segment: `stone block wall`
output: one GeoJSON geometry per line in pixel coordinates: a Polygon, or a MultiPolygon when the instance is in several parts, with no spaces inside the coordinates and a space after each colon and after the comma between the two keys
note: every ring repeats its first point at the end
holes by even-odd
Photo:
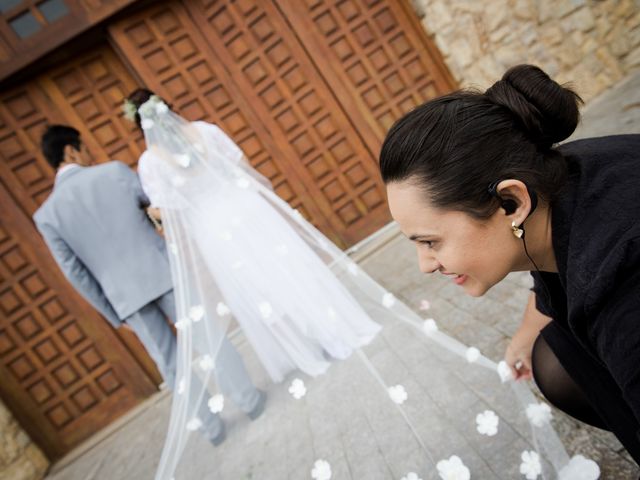
{"type": "Polygon", "coordinates": [[[30,439],[17,422],[5,405],[0,400],[0,480],[39,480],[43,478],[49,465],[48,461],[40,450],[30,439]]]}
{"type": "Polygon", "coordinates": [[[615,84],[630,72],[640,68],[640,0],[404,0],[411,1],[428,35],[434,39],[452,73],[462,87],[486,88],[501,76],[508,67],[521,63],[532,63],[539,66],[560,83],[571,82],[582,97],[587,101],[615,84]]]}

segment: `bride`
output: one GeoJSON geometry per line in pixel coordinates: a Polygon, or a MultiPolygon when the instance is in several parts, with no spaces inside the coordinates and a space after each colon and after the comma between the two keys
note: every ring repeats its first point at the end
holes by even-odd
{"type": "MultiPolygon", "coordinates": [[[[171,479],[177,470],[190,433],[202,425],[191,406],[206,402],[216,414],[224,403],[219,395],[211,395],[212,386],[203,388],[193,403],[191,383],[195,375],[202,377],[202,385],[209,385],[216,356],[232,318],[237,321],[259,360],[274,382],[282,382],[290,372],[301,371],[314,378],[326,372],[333,360],[345,360],[356,352],[374,381],[384,387],[389,407],[399,409],[398,421],[406,423],[427,461],[423,472],[406,474],[408,479],[424,477],[451,480],[474,478],[513,478],[509,472],[484,467],[479,477],[452,451],[442,459],[436,458],[433,447],[415,427],[404,406],[408,394],[402,385],[390,385],[360,348],[374,343],[382,324],[404,322],[417,329],[427,341],[445,353],[434,355],[440,372],[455,369],[457,377],[468,375],[468,364],[499,372],[505,382],[509,374],[506,364],[499,367],[473,347],[468,347],[438,331],[433,319],[423,323],[409,308],[384,289],[271,190],[269,182],[251,167],[238,146],[217,126],[203,122],[186,122],[150,91],[141,89],[131,94],[125,106],[144,133],[147,147],[139,162],[139,175],[167,242],[176,297],[178,342],[177,393],[174,397],[169,428],[156,479],[171,479]],[[451,352],[460,365],[452,364],[451,352]]],[[[495,386],[489,397],[499,394],[501,398],[492,409],[478,414],[476,435],[494,436],[500,418],[513,416],[510,410],[517,406],[522,417],[530,422],[532,434],[526,440],[531,450],[512,452],[520,462],[522,478],[598,479],[597,465],[583,457],[569,458],[549,423],[548,406],[539,404],[527,387],[513,382],[505,384],[495,375],[495,386]]],[[[462,451],[467,443],[488,466],[491,458],[507,449],[497,441],[494,453],[490,449],[478,454],[475,441],[464,435],[456,436],[456,451],[462,451]]],[[[452,431],[457,430],[456,419],[468,413],[451,398],[442,419],[452,431]]],[[[326,462],[318,460],[311,471],[313,479],[330,479],[332,474],[326,462]]],[[[306,391],[297,378],[289,390],[297,398],[306,391]]],[[[341,408],[356,415],[356,403],[347,398],[341,408]]],[[[446,375],[432,377],[447,382],[446,375]]],[[[274,458],[273,463],[286,460],[274,458]]]]}
{"type": "MultiPolygon", "coordinates": [[[[203,122],[183,123],[175,116],[174,137],[151,139],[159,129],[145,128],[151,147],[141,155],[138,170],[141,183],[151,202],[151,206],[179,220],[194,245],[193,254],[197,251],[200,275],[211,275],[210,280],[225,279],[216,283],[221,297],[215,300],[217,314],[232,312],[274,382],[281,382],[288,372],[298,369],[312,376],[324,373],[329,365],[327,358],[345,359],[357,348],[369,343],[380,329],[341,284],[335,281],[330,269],[308,246],[281,214],[263,199],[258,188],[252,188],[252,180],[269,187],[268,181],[250,168],[242,152],[218,126],[203,122]],[[198,160],[199,149],[210,152],[220,171],[213,171],[210,164],[198,160]],[[180,133],[195,142],[190,145],[179,142],[180,133]]],[[[133,104],[142,105],[154,96],[147,90],[138,90],[129,97],[133,104]]],[[[164,103],[152,100],[147,107],[164,109],[164,103]]],[[[141,127],[149,126],[150,118],[139,119],[141,127]]]]}

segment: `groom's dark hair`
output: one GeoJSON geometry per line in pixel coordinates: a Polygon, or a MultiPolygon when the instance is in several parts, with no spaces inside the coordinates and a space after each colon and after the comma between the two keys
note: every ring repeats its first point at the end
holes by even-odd
{"type": "Polygon", "coordinates": [[[52,125],[47,128],[41,139],[41,148],[44,155],[49,164],[56,170],[64,159],[64,148],[68,145],[70,145],[79,152],[81,147],[80,132],[73,127],[61,125],[52,125]]]}

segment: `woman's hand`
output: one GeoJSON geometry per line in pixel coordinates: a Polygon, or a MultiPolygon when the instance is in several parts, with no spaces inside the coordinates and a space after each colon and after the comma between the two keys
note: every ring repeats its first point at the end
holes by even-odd
{"type": "Polygon", "coordinates": [[[536,308],[535,292],[531,292],[528,304],[525,311],[523,321],[518,330],[512,338],[510,343],[505,352],[505,361],[511,369],[513,375],[516,380],[527,380],[532,378],[532,368],[531,361],[533,345],[540,332],[552,319],[539,312],[536,308]]]}
{"type": "Polygon", "coordinates": [[[147,209],[147,213],[148,215],[156,220],[161,220],[162,216],[161,215],[161,211],[159,208],[153,207],[148,207],[147,209]]]}
{"type": "Polygon", "coordinates": [[[528,330],[520,328],[512,338],[505,352],[505,361],[511,369],[513,375],[516,380],[528,380],[532,378],[531,361],[532,351],[533,345],[539,332],[533,334],[528,330]]]}
{"type": "Polygon", "coordinates": [[[157,208],[153,207],[146,207],[146,214],[152,223],[157,233],[164,237],[164,232],[162,224],[161,214],[161,210],[157,208]]]}

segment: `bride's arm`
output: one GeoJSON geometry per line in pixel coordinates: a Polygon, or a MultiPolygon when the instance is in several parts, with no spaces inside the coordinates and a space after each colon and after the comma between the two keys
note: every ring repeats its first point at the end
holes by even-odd
{"type": "MultiPolygon", "coordinates": [[[[158,215],[153,218],[160,219],[158,206],[161,188],[161,179],[151,164],[154,160],[151,153],[148,150],[143,153],[138,162],[137,172],[139,181],[139,186],[148,200],[147,207],[152,208],[157,211],[158,215]]],[[[149,214],[149,209],[146,210],[149,214]]]]}
{"type": "Polygon", "coordinates": [[[225,157],[242,168],[249,175],[268,189],[273,190],[273,187],[269,179],[252,167],[247,157],[240,147],[218,126],[204,122],[196,122],[200,127],[202,132],[215,146],[216,150],[223,154],[225,157]]]}

